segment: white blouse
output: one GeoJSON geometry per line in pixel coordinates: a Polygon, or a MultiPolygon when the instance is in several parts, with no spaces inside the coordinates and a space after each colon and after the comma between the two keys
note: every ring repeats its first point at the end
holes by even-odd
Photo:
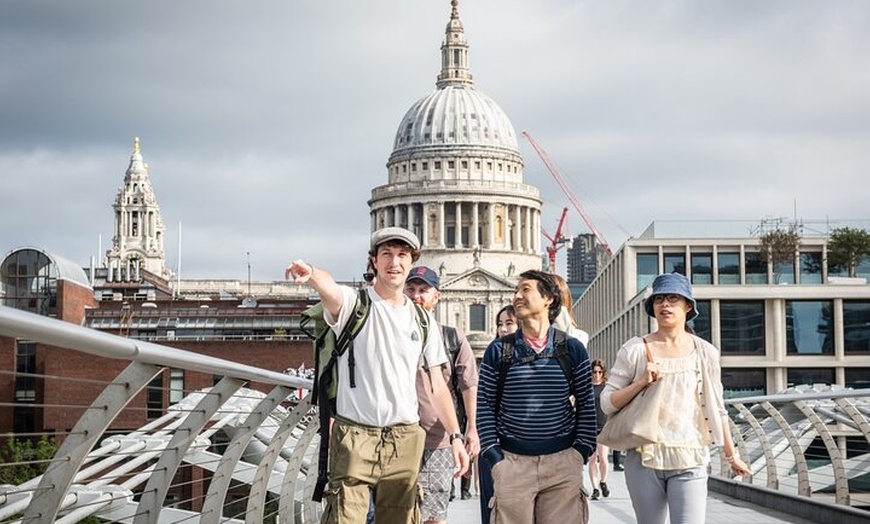
{"type": "Polygon", "coordinates": [[[661,369],[657,387],[662,388],[662,398],[667,399],[660,407],[658,436],[655,443],[646,445],[639,449],[644,467],[659,470],[667,470],[682,469],[706,465],[710,462],[708,430],[700,403],[701,375],[698,351],[694,351],[688,356],[676,358],[663,358],[655,359],[661,369]]]}

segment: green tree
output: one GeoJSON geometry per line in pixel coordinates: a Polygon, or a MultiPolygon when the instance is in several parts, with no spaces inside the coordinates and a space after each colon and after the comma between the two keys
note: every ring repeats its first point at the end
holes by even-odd
{"type": "Polygon", "coordinates": [[[57,445],[44,436],[36,442],[26,439],[18,439],[13,436],[9,436],[0,450],[0,484],[11,484],[16,485],[21,484],[42,474],[46,470],[50,460],[57,451],[57,445]]]}
{"type": "Polygon", "coordinates": [[[833,229],[828,244],[828,262],[829,268],[836,267],[847,267],[850,278],[857,276],[857,268],[861,262],[870,256],[870,234],[866,230],[847,227],[833,229]]]}
{"type": "Polygon", "coordinates": [[[776,282],[780,266],[787,263],[794,263],[801,241],[800,235],[793,228],[787,229],[776,229],[763,234],[760,238],[759,246],[759,250],[764,260],[772,265],[776,282]]]}

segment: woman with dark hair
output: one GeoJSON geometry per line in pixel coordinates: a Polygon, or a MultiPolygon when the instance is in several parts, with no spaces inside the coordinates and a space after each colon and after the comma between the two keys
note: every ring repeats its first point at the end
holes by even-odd
{"type": "MultiPolygon", "coordinates": [[[[588,467],[588,473],[593,488],[590,500],[598,500],[600,496],[609,497],[610,491],[607,485],[608,467],[608,447],[598,441],[595,451],[590,457],[588,467]]],[[[607,377],[606,364],[601,360],[597,359],[592,362],[592,382],[596,406],[597,430],[599,434],[606,420],[606,416],[601,409],[600,402],[600,395],[604,388],[607,377]]]]}
{"type": "Polygon", "coordinates": [[[627,451],[625,459],[625,478],[638,524],[664,524],[669,514],[671,523],[692,523],[705,521],[707,490],[707,469],[710,462],[710,446],[720,446],[734,474],[745,475],[750,473],[746,464],[737,456],[730,432],[727,412],[724,405],[718,348],[687,331],[687,322],[697,317],[697,309],[689,280],[680,273],[660,274],[652,283],[652,292],[644,304],[645,312],[656,320],[656,330],[644,337],[635,337],[626,342],[619,351],[601,396],[601,407],[606,414],[613,414],[627,405],[642,391],[654,383],[667,402],[658,409],[658,435],[655,442],[627,451]],[[651,361],[646,357],[648,347],[651,361]]]}

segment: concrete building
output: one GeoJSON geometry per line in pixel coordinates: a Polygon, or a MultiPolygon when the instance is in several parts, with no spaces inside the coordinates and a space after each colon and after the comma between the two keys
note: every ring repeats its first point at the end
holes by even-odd
{"type": "Polygon", "coordinates": [[[387,165],[387,183],[372,190],[370,205],[372,231],[387,226],[402,226],[416,233],[422,242],[422,263],[438,271],[441,277],[443,297],[436,312],[438,320],[464,329],[476,351],[482,351],[495,333],[494,314],[509,301],[518,274],[527,269],[541,269],[541,198],[537,188],[523,182],[523,159],[519,151],[516,132],[507,116],[493,100],[475,88],[469,64],[469,48],[459,16],[458,2],[453,1],[441,51],[441,70],[436,81],[436,89],[413,104],[400,122],[387,165]]]}
{"type": "Polygon", "coordinates": [[[590,347],[592,356],[612,363],[620,346],[631,337],[649,333],[655,322],[642,309],[655,275],[665,272],[679,272],[691,278],[700,316],[693,322],[696,333],[716,345],[722,352],[723,382],[728,396],[774,393],[794,384],[821,383],[868,387],[870,378],[870,262],[859,267],[859,278],[846,278],[842,270],[827,265],[827,230],[817,234],[804,227],[794,260],[777,266],[767,263],[759,250],[760,237],[745,234],[688,235],[662,230],[654,222],[643,234],[626,242],[602,270],[576,304],[574,314],[579,326],[591,333],[590,347]]]}

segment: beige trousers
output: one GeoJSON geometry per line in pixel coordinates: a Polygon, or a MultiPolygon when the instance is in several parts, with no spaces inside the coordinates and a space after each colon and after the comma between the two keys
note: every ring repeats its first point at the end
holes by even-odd
{"type": "Polygon", "coordinates": [[[505,458],[493,467],[494,496],[490,501],[490,524],[584,524],[589,521],[587,495],[583,487],[583,474],[584,460],[577,450],[570,448],[559,452],[547,455],[529,456],[504,452],[505,458]]]}
{"type": "Polygon", "coordinates": [[[374,492],[376,522],[395,524],[416,524],[420,522],[419,503],[420,495],[417,482],[425,440],[425,433],[418,424],[399,425],[382,428],[357,425],[349,421],[335,419],[330,434],[330,454],[329,481],[326,492],[326,505],[321,520],[322,524],[365,524],[371,496],[374,492]]]}

